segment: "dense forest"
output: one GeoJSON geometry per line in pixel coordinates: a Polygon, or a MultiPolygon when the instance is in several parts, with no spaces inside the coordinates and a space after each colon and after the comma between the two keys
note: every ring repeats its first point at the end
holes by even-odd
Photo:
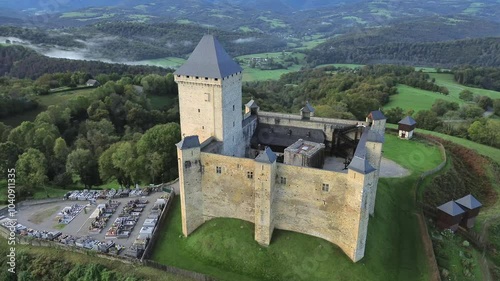
{"type": "Polygon", "coordinates": [[[467,66],[468,67],[454,68],[453,70],[455,82],[456,81],[461,84],[476,87],[488,89],[493,90],[500,91],[500,68],[478,68],[467,66]]]}
{"type": "Polygon", "coordinates": [[[446,67],[451,67],[459,65],[487,66],[494,67],[500,66],[500,38],[494,38],[472,39],[441,42],[417,43],[406,43],[402,42],[374,44],[373,45],[369,38],[364,38],[355,45],[346,45],[342,42],[338,42],[334,40],[322,44],[310,51],[307,59],[310,64],[314,65],[330,63],[347,63],[370,64],[380,63],[383,64],[395,64],[418,65],[446,67]]]}
{"type": "Polygon", "coordinates": [[[172,23],[165,23],[149,24],[133,22],[104,22],[77,28],[56,29],[46,30],[35,28],[23,28],[11,26],[0,27],[0,34],[7,36],[12,36],[28,41],[33,44],[52,45],[68,48],[78,47],[79,49],[85,49],[91,59],[105,59],[117,61],[134,61],[170,57],[184,57],[192,51],[202,36],[208,32],[215,34],[230,54],[234,56],[246,54],[283,50],[286,46],[286,42],[276,37],[257,32],[232,32],[214,29],[210,30],[203,26],[172,23]]]}
{"type": "MultiPolygon", "coordinates": [[[[151,183],[168,181],[177,175],[177,168],[174,144],[180,140],[180,129],[178,123],[178,110],[176,106],[163,110],[152,109],[148,97],[156,94],[171,99],[176,105],[177,93],[172,73],[166,76],[151,74],[146,76],[124,77],[117,81],[109,81],[104,85],[96,89],[89,96],[80,96],[59,104],[49,106],[46,111],[39,114],[33,122],[26,121],[14,129],[0,123],[0,153],[5,161],[0,162],[1,170],[6,171],[7,167],[15,167],[21,180],[17,190],[20,197],[28,196],[36,189],[41,189],[48,184],[62,187],[72,186],[75,178],[87,187],[98,185],[111,179],[116,179],[120,185],[129,187],[135,183],[144,182],[151,183]],[[133,83],[143,85],[143,91],[139,92],[133,83]]],[[[45,75],[30,84],[25,82],[26,89],[35,86],[43,87],[45,83],[67,79],[68,73],[45,75]]],[[[74,73],[69,76],[78,77],[79,73],[74,73]]]]}
{"type": "Polygon", "coordinates": [[[33,50],[20,46],[0,46],[0,71],[3,75],[12,77],[36,79],[44,74],[63,72],[68,72],[82,71],[90,74],[94,76],[98,74],[110,74],[115,73],[119,75],[124,74],[150,74],[152,73],[164,75],[172,70],[151,66],[137,66],[122,64],[111,64],[98,61],[86,61],[80,60],[58,59],[50,58],[39,54],[33,50]]]}

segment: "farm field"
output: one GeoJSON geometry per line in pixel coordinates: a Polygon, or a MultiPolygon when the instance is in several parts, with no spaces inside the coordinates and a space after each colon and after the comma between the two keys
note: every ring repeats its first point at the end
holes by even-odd
{"type": "Polygon", "coordinates": [[[323,67],[332,66],[340,68],[347,68],[354,69],[363,67],[365,65],[359,64],[320,64],[322,65],[318,65],[314,68],[319,68],[323,67]]]}
{"type": "Polygon", "coordinates": [[[16,127],[24,121],[34,121],[37,115],[46,109],[48,106],[62,103],[70,99],[88,95],[95,89],[92,88],[88,88],[84,89],[55,93],[50,94],[41,96],[37,96],[36,99],[40,105],[37,109],[30,111],[24,113],[0,120],[2,122],[9,126],[16,127]]]}
{"type": "Polygon", "coordinates": [[[449,96],[459,99],[459,94],[462,90],[467,89],[477,95],[481,95],[488,96],[493,99],[497,99],[500,98],[500,92],[495,91],[465,86],[458,83],[454,81],[453,74],[445,73],[429,73],[430,77],[436,79],[436,85],[447,87],[450,93],[449,96]]]}
{"type": "Polygon", "coordinates": [[[433,103],[438,99],[443,99],[448,101],[455,102],[461,104],[464,102],[457,97],[455,97],[450,95],[446,96],[442,94],[412,87],[402,84],[397,86],[399,93],[395,95],[390,96],[390,102],[384,106],[384,109],[388,109],[396,107],[400,107],[406,110],[412,109],[416,112],[422,110],[426,110],[430,109],[433,103]]]}
{"type": "Polygon", "coordinates": [[[186,60],[182,58],[174,57],[167,57],[165,58],[154,59],[139,61],[135,62],[135,64],[157,66],[167,68],[171,68],[175,69],[181,66],[186,60]]]}
{"type": "Polygon", "coordinates": [[[245,280],[249,281],[284,280],[429,280],[428,267],[419,230],[419,224],[413,213],[415,206],[413,189],[419,173],[437,166],[441,161],[439,150],[435,147],[419,141],[408,142],[400,141],[395,135],[387,135],[384,151],[386,157],[399,163],[413,172],[411,176],[394,179],[381,179],[378,188],[375,216],[370,219],[365,257],[357,263],[352,263],[338,247],[321,239],[288,231],[275,230],[271,245],[266,248],[260,247],[254,240],[253,235],[254,227],[252,223],[234,219],[219,218],[207,222],[186,239],[181,235],[180,200],[176,200],[164,226],[152,259],[158,262],[215,276],[219,280],[245,280]],[[427,157],[425,161],[415,161],[415,158],[401,157],[401,152],[412,151],[427,157]]]}

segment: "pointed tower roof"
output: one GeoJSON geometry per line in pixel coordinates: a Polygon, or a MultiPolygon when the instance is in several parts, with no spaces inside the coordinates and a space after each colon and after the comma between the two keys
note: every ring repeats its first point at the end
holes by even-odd
{"type": "Polygon", "coordinates": [[[458,204],[453,201],[450,201],[436,208],[446,213],[451,216],[456,216],[464,213],[465,212],[458,204]]]}
{"type": "Polygon", "coordinates": [[[216,38],[212,35],[205,35],[198,44],[188,59],[186,63],[181,66],[174,74],[181,75],[215,78],[223,78],[242,71],[242,68],[230,57],[216,38]]]}
{"type": "Polygon", "coordinates": [[[271,164],[275,162],[277,158],[276,154],[268,147],[266,147],[264,151],[259,154],[255,159],[257,162],[270,163],[272,163],[271,164]]]}
{"type": "Polygon", "coordinates": [[[417,122],[410,116],[406,116],[406,117],[399,121],[398,124],[404,125],[408,125],[411,126],[416,125],[417,122]]]}
{"type": "Polygon", "coordinates": [[[200,147],[200,144],[199,139],[197,135],[193,136],[188,136],[183,138],[180,142],[176,144],[179,149],[189,149],[197,147],[200,147]]]}
{"type": "Polygon", "coordinates": [[[309,102],[307,101],[304,107],[302,108],[301,109],[302,112],[308,113],[315,112],[315,109],[311,106],[309,102]]]}
{"type": "Polygon", "coordinates": [[[482,205],[475,197],[470,194],[454,201],[457,203],[461,206],[466,208],[470,210],[478,208],[482,206],[482,205]]]}
{"type": "Polygon", "coordinates": [[[256,102],[252,99],[246,104],[245,105],[246,107],[251,108],[259,108],[259,107],[256,102]]]}

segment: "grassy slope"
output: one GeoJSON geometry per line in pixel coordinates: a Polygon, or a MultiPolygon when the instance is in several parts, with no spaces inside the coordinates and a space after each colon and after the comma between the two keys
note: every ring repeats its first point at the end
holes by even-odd
{"type": "Polygon", "coordinates": [[[0,121],[10,126],[14,127],[18,126],[21,122],[26,121],[34,121],[37,115],[41,112],[45,110],[48,106],[62,103],[70,99],[75,98],[79,96],[85,96],[90,94],[94,89],[90,88],[91,89],[83,89],[66,92],[55,93],[36,97],[36,99],[40,105],[36,110],[31,111],[21,114],[6,118],[1,119],[0,121]]]}
{"type": "Polygon", "coordinates": [[[450,96],[454,98],[459,99],[459,94],[462,90],[467,89],[475,94],[488,96],[494,99],[500,98],[500,92],[489,90],[477,88],[470,87],[462,85],[454,81],[453,74],[441,73],[429,73],[430,77],[436,79],[436,84],[440,86],[445,86],[450,92],[450,96]]]}
{"type": "MultiPolygon", "coordinates": [[[[448,140],[466,147],[474,150],[480,154],[489,157],[498,163],[500,163],[500,149],[495,148],[488,146],[476,143],[472,141],[465,139],[447,135],[440,133],[421,129],[417,128],[416,131],[418,133],[433,135],[439,137],[443,139],[448,140]]],[[[387,124],[387,128],[397,128],[397,125],[391,124],[387,124]]]]}
{"type": "Polygon", "coordinates": [[[389,109],[395,107],[400,107],[406,110],[412,109],[417,112],[421,110],[426,110],[430,109],[433,103],[438,99],[442,99],[453,102],[456,102],[460,104],[464,102],[456,97],[450,95],[446,96],[442,94],[437,93],[412,87],[402,84],[397,86],[399,94],[393,95],[390,98],[390,102],[384,106],[384,109],[389,109]]]}
{"type": "MultiPolygon", "coordinates": [[[[192,281],[193,279],[178,276],[159,270],[147,267],[127,264],[117,261],[113,261],[97,257],[92,253],[88,255],[46,247],[36,247],[24,245],[16,245],[16,250],[28,250],[31,254],[42,255],[51,258],[58,258],[73,264],[80,264],[97,263],[114,270],[122,274],[133,274],[143,280],[168,281],[192,281]]],[[[0,253],[3,254],[7,252],[7,240],[0,236],[0,253]]],[[[51,280],[49,276],[44,276],[42,280],[51,280]]]]}
{"type": "Polygon", "coordinates": [[[406,142],[398,140],[395,136],[387,136],[384,155],[415,171],[412,176],[401,179],[381,179],[379,184],[375,217],[370,220],[368,238],[365,258],[356,264],[352,263],[338,247],[321,239],[293,232],[276,230],[273,235],[273,240],[269,248],[261,248],[253,239],[253,224],[233,219],[216,219],[206,223],[186,239],[181,234],[179,201],[173,206],[153,258],[159,262],[206,273],[223,280],[427,280],[428,275],[426,259],[424,255],[416,218],[412,213],[414,209],[413,192],[414,183],[418,174],[437,165],[441,161],[439,151],[435,148],[419,142],[406,142]],[[413,151],[413,157],[399,157],[407,151],[413,151]],[[425,162],[418,160],[420,156],[426,156],[425,162]]]}

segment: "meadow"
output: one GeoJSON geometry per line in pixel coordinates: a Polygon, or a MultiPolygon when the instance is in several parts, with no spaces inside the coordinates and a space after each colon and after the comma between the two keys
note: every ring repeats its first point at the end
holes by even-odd
{"type": "Polygon", "coordinates": [[[354,263],[336,246],[321,239],[289,231],[275,230],[271,244],[268,248],[260,247],[253,239],[254,227],[252,223],[234,219],[219,218],[207,222],[187,238],[182,237],[180,215],[180,200],[176,200],[163,227],[161,236],[153,256],[154,260],[161,263],[205,273],[222,280],[262,281],[269,280],[429,280],[428,262],[424,252],[417,218],[412,214],[415,210],[414,187],[419,173],[437,166],[441,161],[439,150],[435,147],[420,141],[407,142],[399,140],[395,135],[388,135],[384,146],[385,156],[412,170],[412,175],[404,178],[392,179],[381,179],[379,183],[376,204],[375,216],[370,219],[365,257],[359,263],[354,263]],[[425,161],[415,160],[416,158],[402,157],[409,150],[426,157],[425,161]]]}
{"type": "Polygon", "coordinates": [[[459,99],[459,94],[461,91],[466,89],[469,90],[475,94],[478,95],[488,96],[493,99],[497,99],[500,98],[500,92],[496,91],[477,88],[462,85],[456,82],[453,77],[453,74],[445,73],[429,73],[430,77],[436,79],[436,84],[448,88],[449,92],[449,96],[454,98],[459,99]]]}

